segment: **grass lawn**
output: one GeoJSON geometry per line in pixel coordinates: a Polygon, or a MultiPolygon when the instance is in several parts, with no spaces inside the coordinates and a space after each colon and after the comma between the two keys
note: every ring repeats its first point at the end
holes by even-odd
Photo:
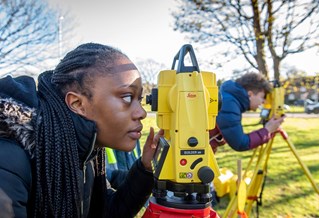
{"type": "MultiPolygon", "coordinates": [[[[259,208],[259,218],[278,217],[282,218],[287,217],[315,217],[319,218],[319,194],[316,193],[310,182],[304,173],[296,158],[290,150],[288,144],[282,139],[281,135],[276,135],[274,140],[273,147],[268,164],[268,171],[265,188],[264,188],[262,204],[259,208]]],[[[319,118],[287,118],[282,127],[287,133],[303,163],[308,167],[318,187],[319,185],[319,118]]],[[[219,167],[226,167],[234,173],[237,173],[237,160],[241,158],[243,168],[245,167],[253,151],[239,152],[235,152],[227,145],[219,147],[216,157],[219,167]]],[[[151,126],[158,130],[155,117],[148,117],[143,122],[144,126],[143,135],[141,139],[141,144],[144,145],[145,139],[151,126]]],[[[259,122],[259,118],[243,118],[243,125],[249,125],[244,127],[246,132],[250,131],[254,129],[261,128],[261,125],[255,126],[248,126],[259,122]]],[[[228,196],[224,196],[221,200],[219,204],[215,209],[221,216],[225,210],[229,201],[228,196]]],[[[250,217],[256,217],[256,213],[252,212],[250,217]]],[[[256,207],[254,204],[254,211],[256,207]]]]}

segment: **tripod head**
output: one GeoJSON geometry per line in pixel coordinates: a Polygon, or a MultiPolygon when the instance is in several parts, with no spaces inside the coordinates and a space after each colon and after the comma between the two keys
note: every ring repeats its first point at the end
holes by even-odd
{"type": "MultiPolygon", "coordinates": [[[[209,143],[209,130],[215,128],[215,122],[218,111],[218,88],[216,84],[216,77],[214,73],[210,72],[200,72],[198,65],[192,46],[186,43],[175,56],[171,70],[164,70],[159,73],[158,78],[158,87],[152,90],[152,94],[146,97],[146,103],[151,104],[152,111],[157,111],[157,123],[158,127],[164,130],[164,137],[160,139],[158,146],[153,159],[153,168],[155,179],[155,189],[158,191],[152,194],[156,197],[163,198],[162,191],[168,190],[186,198],[193,193],[205,194],[209,193],[209,185],[215,177],[220,175],[218,166],[212,150],[209,143]],[[192,66],[184,66],[184,56],[189,53],[192,62],[192,66]],[[177,59],[178,63],[177,69],[174,70],[177,59]]],[[[200,199],[199,202],[205,203],[211,199],[200,199]]]]}
{"type": "Polygon", "coordinates": [[[284,89],[281,84],[278,80],[274,80],[273,82],[272,80],[272,88],[271,92],[266,95],[266,98],[261,111],[260,116],[262,120],[263,125],[264,124],[270,119],[274,116],[275,118],[279,118],[283,116],[284,116],[285,112],[284,111],[284,89]]]}

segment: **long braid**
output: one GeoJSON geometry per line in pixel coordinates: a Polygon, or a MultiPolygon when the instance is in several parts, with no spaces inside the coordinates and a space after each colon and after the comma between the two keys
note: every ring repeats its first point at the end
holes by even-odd
{"type": "Polygon", "coordinates": [[[78,144],[72,119],[69,110],[61,97],[55,92],[51,82],[52,73],[48,72],[41,75],[39,82],[39,90],[40,108],[38,112],[41,122],[37,125],[36,148],[35,152],[36,162],[36,180],[35,216],[44,217],[54,216],[55,217],[79,217],[80,214],[79,207],[80,194],[78,168],[79,170],[78,144]]]}
{"type": "MultiPolygon", "coordinates": [[[[64,96],[69,90],[80,92],[90,100],[92,96],[91,88],[94,84],[92,78],[97,75],[103,75],[110,73],[106,69],[114,63],[117,58],[128,57],[118,50],[108,46],[91,43],[87,43],[78,47],[66,55],[53,72],[45,72],[39,78],[39,83],[38,90],[40,102],[36,130],[35,164],[36,168],[33,192],[35,193],[32,217],[80,217],[80,206],[81,202],[79,178],[79,168],[78,143],[74,126],[70,111],[64,101],[64,96]]],[[[95,166],[96,176],[95,184],[99,184],[98,191],[94,188],[100,202],[104,199],[103,192],[106,186],[105,176],[104,155],[103,148],[96,157],[95,166]]],[[[96,212],[104,208],[97,208],[96,212]]]]}

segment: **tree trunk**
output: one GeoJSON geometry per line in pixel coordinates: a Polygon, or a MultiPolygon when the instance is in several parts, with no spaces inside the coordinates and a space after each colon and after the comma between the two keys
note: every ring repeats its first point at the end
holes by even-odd
{"type": "Polygon", "coordinates": [[[273,65],[274,75],[274,79],[279,81],[280,77],[280,69],[279,71],[280,66],[280,62],[281,62],[280,58],[275,56],[274,58],[273,56],[273,65]]]}
{"type": "Polygon", "coordinates": [[[258,70],[264,75],[268,78],[268,68],[266,63],[264,47],[265,43],[265,39],[261,29],[260,22],[260,15],[258,7],[258,0],[251,0],[251,3],[253,11],[253,16],[254,32],[256,39],[256,54],[255,58],[258,66],[258,70]]]}
{"type": "Polygon", "coordinates": [[[266,32],[268,43],[268,47],[270,51],[273,62],[274,78],[274,79],[279,81],[280,77],[280,70],[279,70],[281,59],[277,54],[273,45],[273,37],[272,33],[273,29],[273,20],[274,20],[272,8],[272,2],[271,0],[267,0],[268,10],[267,9],[268,17],[268,29],[266,32]]]}

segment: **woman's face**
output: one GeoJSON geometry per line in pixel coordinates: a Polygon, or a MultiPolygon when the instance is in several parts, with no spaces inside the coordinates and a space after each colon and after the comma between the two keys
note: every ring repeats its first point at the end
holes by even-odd
{"type": "Polygon", "coordinates": [[[250,91],[248,91],[249,98],[250,102],[250,110],[256,111],[260,105],[262,105],[265,99],[265,92],[263,91],[258,92],[255,94],[254,92],[250,91]]]}
{"type": "Polygon", "coordinates": [[[96,122],[98,130],[97,135],[97,140],[96,144],[101,147],[105,147],[105,146],[124,151],[130,151],[134,149],[136,142],[141,136],[141,131],[143,127],[141,120],[146,117],[146,111],[141,107],[142,91],[142,83],[140,75],[138,71],[130,60],[126,59],[117,60],[117,63],[112,70],[114,73],[102,76],[96,76],[92,89],[93,97],[86,106],[86,118],[87,118],[96,122]]]}

